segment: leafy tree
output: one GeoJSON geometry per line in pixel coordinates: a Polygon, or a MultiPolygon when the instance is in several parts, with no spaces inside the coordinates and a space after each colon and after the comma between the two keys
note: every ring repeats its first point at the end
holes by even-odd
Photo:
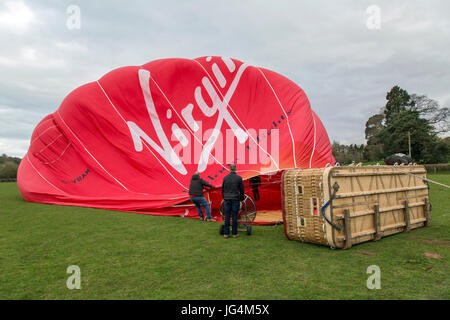
{"type": "Polygon", "coordinates": [[[376,136],[383,128],[383,124],[384,116],[383,114],[377,114],[372,116],[371,116],[366,123],[365,136],[366,140],[370,143],[374,144],[377,141],[376,136]]]}
{"type": "Polygon", "coordinates": [[[434,148],[433,153],[434,157],[432,161],[434,163],[445,163],[449,162],[450,158],[450,145],[443,140],[442,139],[438,139],[438,140],[434,146],[434,148]]]}
{"type": "Polygon", "coordinates": [[[391,120],[386,125],[377,136],[379,140],[383,142],[384,157],[399,152],[408,154],[408,132],[410,132],[411,140],[411,155],[414,160],[423,163],[438,163],[447,161],[450,149],[444,142],[440,141],[433,130],[433,127],[428,120],[420,117],[420,113],[416,110],[407,110],[405,109],[392,116],[391,120]]]}
{"type": "Polygon", "coordinates": [[[16,163],[16,164],[20,164],[21,160],[20,158],[16,157],[10,157],[5,154],[2,154],[0,157],[0,164],[2,164],[8,161],[10,161],[16,163]]]}
{"type": "Polygon", "coordinates": [[[410,95],[407,91],[395,85],[386,95],[387,102],[385,106],[382,110],[382,114],[377,114],[370,117],[366,123],[365,136],[367,140],[367,145],[364,151],[364,157],[368,160],[373,161],[400,152],[408,154],[408,132],[411,136],[411,141],[412,157],[415,161],[425,163],[432,163],[447,162],[449,157],[450,151],[448,143],[436,135],[439,133],[448,132],[449,126],[449,112],[448,108],[440,108],[437,102],[423,95],[422,96],[414,94],[410,95]]]}
{"type": "Polygon", "coordinates": [[[364,144],[358,145],[354,144],[346,145],[339,144],[339,143],[333,140],[332,147],[332,151],[335,158],[338,163],[343,164],[348,164],[354,162],[358,163],[364,161],[364,155],[363,157],[364,148],[364,144]]]}
{"type": "Polygon", "coordinates": [[[382,144],[377,137],[377,133],[378,135],[384,127],[383,124],[384,118],[384,114],[376,114],[369,118],[367,122],[366,121],[365,137],[367,141],[367,145],[364,149],[364,158],[370,161],[375,161],[382,158],[382,144]]]}
{"type": "Polygon", "coordinates": [[[17,177],[17,173],[18,165],[15,163],[11,161],[7,161],[1,164],[0,165],[0,179],[14,179],[17,177]]]}
{"type": "Polygon", "coordinates": [[[442,142],[446,143],[450,148],[450,135],[449,137],[444,138],[443,137],[442,142]]]}
{"type": "Polygon", "coordinates": [[[389,124],[395,115],[403,111],[412,109],[414,106],[414,102],[408,92],[396,85],[387,93],[386,98],[387,102],[384,108],[384,112],[386,124],[387,125],[389,124]]]}
{"type": "Polygon", "coordinates": [[[18,167],[20,163],[21,159],[16,157],[10,157],[3,153],[0,157],[0,179],[16,179],[18,167]]]}

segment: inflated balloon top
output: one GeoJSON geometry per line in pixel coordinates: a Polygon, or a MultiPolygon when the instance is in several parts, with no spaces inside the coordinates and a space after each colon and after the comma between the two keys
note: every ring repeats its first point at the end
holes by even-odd
{"type": "Polygon", "coordinates": [[[215,187],[219,187],[231,164],[236,164],[237,172],[245,179],[259,174],[290,168],[323,167],[334,162],[327,133],[318,117],[311,109],[305,93],[293,82],[277,73],[263,68],[251,66],[237,60],[223,57],[203,57],[195,59],[161,59],[139,66],[124,67],[112,71],[96,81],[85,84],[70,93],[55,112],[45,117],[34,130],[29,149],[20,166],[18,174],[18,187],[27,201],[106,208],[131,211],[159,212],[187,200],[190,176],[197,171],[215,187]]]}

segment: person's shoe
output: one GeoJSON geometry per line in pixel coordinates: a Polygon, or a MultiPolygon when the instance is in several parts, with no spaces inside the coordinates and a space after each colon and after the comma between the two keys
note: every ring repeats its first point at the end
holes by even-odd
{"type": "Polygon", "coordinates": [[[229,238],[229,235],[224,235],[224,238],[227,239],[229,238]]]}
{"type": "Polygon", "coordinates": [[[213,218],[211,218],[206,220],[209,222],[215,222],[215,219],[213,218]]]}
{"type": "Polygon", "coordinates": [[[237,234],[232,236],[234,238],[238,238],[240,236],[237,234]]]}

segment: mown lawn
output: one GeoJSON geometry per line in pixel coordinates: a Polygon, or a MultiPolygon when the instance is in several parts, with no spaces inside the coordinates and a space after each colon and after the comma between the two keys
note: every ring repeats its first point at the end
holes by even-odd
{"type": "MultiPolygon", "coordinates": [[[[450,190],[431,183],[432,226],[385,238],[380,241],[358,245],[347,251],[290,241],[285,238],[282,226],[255,226],[251,237],[241,233],[241,238],[224,240],[218,233],[219,224],[175,217],[162,217],[84,208],[28,203],[23,200],[15,183],[0,183],[0,299],[450,299],[449,259],[450,255],[450,190]],[[66,270],[69,265],[78,265],[81,270],[81,290],[69,290],[66,286],[67,275],[66,270]],[[366,287],[367,269],[372,264],[381,268],[381,290],[370,290],[366,287]],[[437,254],[437,258],[427,257],[425,253],[437,254]]],[[[450,185],[450,178],[448,174],[431,174],[428,178],[450,185]]]]}

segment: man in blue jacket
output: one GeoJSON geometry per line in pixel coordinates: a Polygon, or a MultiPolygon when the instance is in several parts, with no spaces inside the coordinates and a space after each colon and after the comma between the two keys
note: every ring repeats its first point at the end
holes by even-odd
{"type": "Polygon", "coordinates": [[[225,224],[224,229],[224,238],[229,238],[230,230],[230,219],[232,215],[232,234],[233,238],[237,238],[238,213],[240,208],[240,201],[244,200],[244,186],[242,177],[236,174],[236,165],[230,165],[230,174],[224,177],[222,187],[222,194],[224,201],[225,224]]]}

